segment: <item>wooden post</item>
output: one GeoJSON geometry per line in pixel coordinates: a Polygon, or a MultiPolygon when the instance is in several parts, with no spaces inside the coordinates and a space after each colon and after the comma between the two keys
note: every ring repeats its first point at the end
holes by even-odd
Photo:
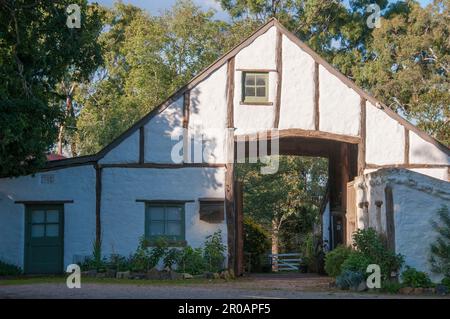
{"type": "Polygon", "coordinates": [[[320,111],[319,104],[320,94],[319,73],[319,64],[315,61],[314,68],[313,80],[314,84],[314,116],[315,130],[319,131],[320,127],[320,111]]]}
{"type": "Polygon", "coordinates": [[[228,247],[228,269],[235,269],[236,253],[236,222],[234,196],[234,163],[227,163],[226,167],[225,186],[225,203],[226,213],[228,240],[227,239],[228,247]]]}
{"type": "Polygon", "coordinates": [[[410,140],[409,131],[405,126],[404,131],[405,138],[404,143],[404,164],[407,165],[410,163],[409,155],[410,145],[410,140]]]}
{"type": "Polygon", "coordinates": [[[190,105],[190,90],[187,90],[183,95],[183,149],[183,162],[188,163],[192,162],[191,161],[191,156],[189,138],[189,133],[188,129],[189,127],[190,105]]]}
{"type": "Polygon", "coordinates": [[[243,222],[243,187],[242,182],[236,181],[235,189],[236,207],[235,211],[236,215],[236,223],[235,227],[236,231],[236,256],[235,271],[235,275],[238,276],[242,275],[244,271],[244,243],[243,239],[244,235],[243,222]]]}
{"type": "Polygon", "coordinates": [[[230,128],[234,128],[234,102],[235,70],[235,57],[233,57],[228,60],[227,69],[227,127],[230,128]]]}
{"type": "Polygon", "coordinates": [[[364,174],[364,170],[366,166],[366,158],[365,160],[366,154],[366,99],[362,98],[361,97],[360,104],[360,127],[359,131],[361,140],[359,144],[358,145],[358,175],[360,176],[364,174]]]}
{"type": "Polygon", "coordinates": [[[280,113],[281,105],[282,83],[282,41],[283,35],[280,30],[277,30],[276,47],[276,60],[277,82],[276,93],[275,112],[273,128],[277,128],[279,127],[280,113]]]}

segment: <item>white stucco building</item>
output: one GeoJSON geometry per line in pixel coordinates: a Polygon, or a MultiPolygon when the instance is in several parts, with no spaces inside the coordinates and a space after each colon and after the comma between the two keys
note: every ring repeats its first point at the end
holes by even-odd
{"type": "MultiPolygon", "coordinates": [[[[221,228],[228,250],[228,264],[240,272],[242,264],[242,213],[236,201],[234,171],[235,145],[257,148],[256,143],[279,136],[279,154],[328,157],[330,165],[330,195],[324,215],[324,235],[333,245],[347,240],[346,212],[359,204],[359,200],[348,201],[348,183],[367,183],[363,176],[384,169],[397,167],[416,172],[410,178],[423,180],[425,175],[438,180],[433,187],[448,190],[449,149],[415,127],[359,88],[273,19],[239,45],[219,59],[97,154],[47,163],[46,168],[33,176],[0,179],[0,259],[23,267],[26,272],[59,272],[65,266],[91,254],[94,241],[101,242],[103,255],[115,253],[128,255],[136,249],[140,237],[166,236],[176,245],[200,246],[206,237],[221,228]],[[199,146],[209,150],[199,157],[195,149],[199,146]],[[197,135],[202,135],[204,141],[198,145],[197,135]]],[[[417,196],[407,210],[396,211],[394,204],[395,227],[407,227],[400,220],[417,219],[424,201],[431,201],[425,196],[417,196]]],[[[411,253],[405,239],[397,236],[395,247],[407,255],[411,253]]],[[[397,199],[394,191],[394,202],[407,200],[408,189],[397,199]]],[[[445,194],[439,201],[449,201],[445,194]]],[[[423,265],[412,260],[419,268],[423,265]]]]}

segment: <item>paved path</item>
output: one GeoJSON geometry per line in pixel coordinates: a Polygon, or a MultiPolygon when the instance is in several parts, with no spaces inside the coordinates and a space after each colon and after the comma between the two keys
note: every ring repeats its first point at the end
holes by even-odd
{"type": "MultiPolygon", "coordinates": [[[[119,298],[154,299],[234,299],[238,298],[253,299],[266,298],[309,299],[362,298],[400,298],[398,296],[388,295],[379,295],[371,293],[355,293],[332,290],[328,288],[329,279],[325,277],[303,275],[299,277],[285,276],[266,276],[255,276],[230,282],[180,285],[176,284],[159,285],[153,284],[120,284],[90,283],[82,284],[81,289],[68,289],[65,284],[53,283],[44,284],[8,285],[0,286],[0,298],[61,298],[65,299],[74,298],[104,298],[108,299],[119,298]]],[[[400,296],[401,298],[407,298],[413,296],[400,296]]]]}

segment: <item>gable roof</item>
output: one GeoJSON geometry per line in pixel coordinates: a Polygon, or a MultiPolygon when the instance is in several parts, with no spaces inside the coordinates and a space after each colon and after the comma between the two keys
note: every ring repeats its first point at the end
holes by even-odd
{"type": "Polygon", "coordinates": [[[174,93],[167,99],[139,120],[95,155],[71,158],[48,163],[47,167],[69,166],[95,162],[103,158],[106,154],[145,124],[151,119],[165,110],[170,105],[183,95],[187,91],[193,88],[199,83],[225,64],[228,60],[236,55],[243,49],[251,44],[254,40],[267,31],[272,27],[275,27],[301,49],[313,58],[313,60],[339,79],[346,85],[375,106],[383,111],[390,117],[398,122],[406,128],[420,136],[424,140],[432,144],[450,156],[450,149],[427,133],[421,130],[409,122],[387,106],[356,85],[353,81],[348,78],[314,51],[294,34],[288,30],[275,18],[271,18],[270,20],[259,28],[244,40],[207,67],[174,93]]]}

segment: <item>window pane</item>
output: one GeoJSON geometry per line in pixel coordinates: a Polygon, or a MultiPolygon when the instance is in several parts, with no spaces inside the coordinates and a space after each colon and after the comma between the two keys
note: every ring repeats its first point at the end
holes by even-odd
{"type": "Polygon", "coordinates": [[[265,87],[257,87],[257,91],[255,92],[257,92],[256,96],[261,97],[265,97],[266,95],[266,91],[265,87]]]}
{"type": "Polygon", "coordinates": [[[151,222],[150,227],[150,236],[159,236],[164,235],[164,222],[151,222]]]}
{"type": "Polygon", "coordinates": [[[59,221],[59,211],[55,210],[51,210],[47,211],[47,222],[50,223],[58,223],[59,221]]]}
{"type": "Polygon", "coordinates": [[[265,87],[266,83],[266,79],[265,76],[259,75],[258,77],[257,75],[256,81],[256,85],[264,85],[265,87]]]}
{"type": "Polygon", "coordinates": [[[168,222],[168,227],[166,235],[173,236],[180,236],[181,234],[181,226],[180,222],[168,222]]]}
{"type": "Polygon", "coordinates": [[[46,225],[46,236],[49,237],[58,237],[59,235],[59,225],[55,224],[48,224],[50,225],[46,225]]]}
{"type": "Polygon", "coordinates": [[[255,88],[253,87],[246,87],[245,90],[245,96],[255,96],[255,88]]]}
{"type": "Polygon", "coordinates": [[[43,211],[32,211],[32,223],[44,223],[45,221],[45,212],[43,211]]]}
{"type": "Polygon", "coordinates": [[[255,85],[255,76],[250,74],[247,74],[246,77],[245,84],[248,85],[255,85]]]}
{"type": "Polygon", "coordinates": [[[164,220],[164,208],[162,207],[149,207],[150,219],[153,220],[164,220]]]}
{"type": "Polygon", "coordinates": [[[33,238],[44,237],[44,225],[33,225],[32,224],[31,235],[33,238]]]}
{"type": "Polygon", "coordinates": [[[179,207],[168,207],[166,208],[167,218],[169,220],[181,220],[181,208],[179,207]]]}

